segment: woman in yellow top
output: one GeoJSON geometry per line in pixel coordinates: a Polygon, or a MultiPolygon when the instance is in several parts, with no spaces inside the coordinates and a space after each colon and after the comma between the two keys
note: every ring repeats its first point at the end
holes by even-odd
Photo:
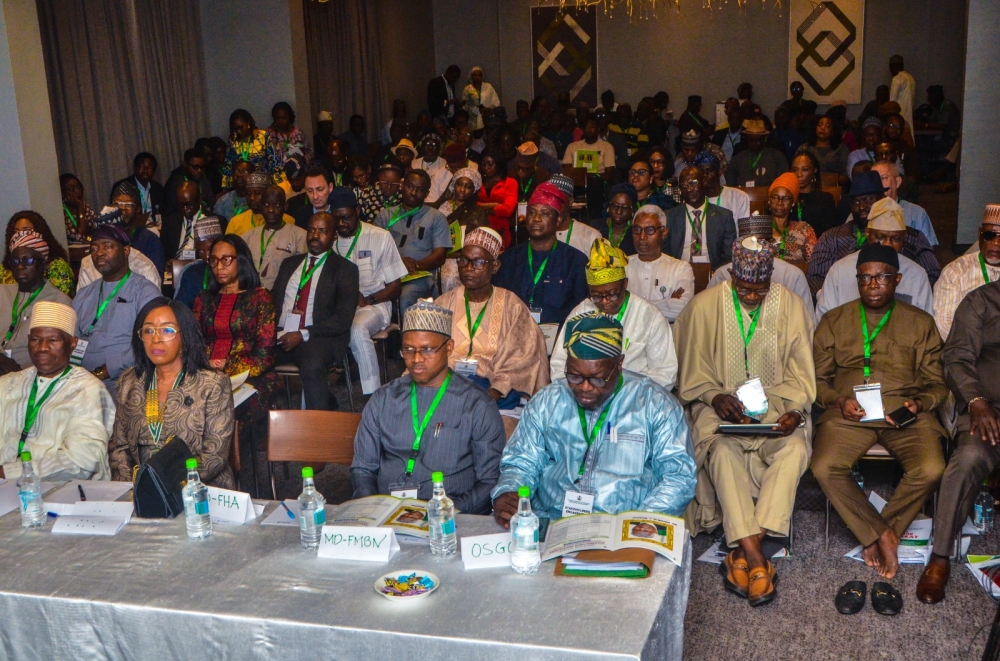
{"type": "Polygon", "coordinates": [[[233,111],[230,117],[230,138],[222,170],[222,187],[227,188],[232,186],[233,168],[237,162],[244,161],[254,164],[255,172],[263,172],[271,175],[273,181],[276,185],[286,180],[283,164],[279,160],[275,149],[265,130],[257,128],[252,115],[243,108],[233,111]]]}
{"type": "MultiPolygon", "coordinates": [[[[33,231],[41,235],[45,242],[49,247],[48,261],[44,276],[52,285],[68,296],[73,297],[75,290],[75,277],[70,264],[68,255],[63,247],[55,238],[45,219],[39,214],[33,211],[27,210],[15,213],[10,219],[7,225],[4,246],[9,246],[13,235],[18,232],[33,231]]],[[[9,249],[5,254],[0,269],[0,284],[15,284],[14,277],[6,262],[9,257],[9,249]]]]}

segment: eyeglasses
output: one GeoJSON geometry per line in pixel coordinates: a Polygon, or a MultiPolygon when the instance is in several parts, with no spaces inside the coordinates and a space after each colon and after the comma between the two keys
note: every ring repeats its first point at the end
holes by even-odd
{"type": "Polygon", "coordinates": [[[470,259],[463,257],[459,257],[456,262],[460,268],[465,268],[471,266],[475,270],[483,270],[495,260],[479,259],[470,259]]]}
{"type": "Polygon", "coordinates": [[[139,337],[145,342],[151,342],[157,336],[166,343],[177,338],[179,334],[179,330],[175,327],[170,326],[156,327],[151,326],[141,328],[138,332],[139,337]]]}
{"type": "Polygon", "coordinates": [[[578,374],[568,372],[564,373],[568,383],[574,385],[581,385],[585,380],[593,387],[599,389],[605,388],[611,380],[615,373],[614,371],[607,377],[585,377],[578,374]]]}
{"type": "Polygon", "coordinates": [[[625,290],[625,286],[621,286],[616,292],[602,293],[592,293],[590,297],[595,303],[615,300],[622,296],[625,290]]]}
{"type": "Polygon", "coordinates": [[[32,257],[28,256],[29,257],[20,257],[22,258],[13,257],[9,260],[12,267],[17,267],[21,265],[30,266],[36,263],[43,263],[43,258],[32,257]]]}
{"type": "Polygon", "coordinates": [[[770,292],[770,287],[765,288],[761,289],[751,289],[735,285],[735,290],[739,296],[748,296],[751,294],[756,294],[762,297],[766,296],[770,292]]]}
{"type": "Polygon", "coordinates": [[[642,177],[646,176],[650,174],[649,170],[645,169],[634,169],[628,171],[628,176],[631,177],[635,176],[642,177]]]}
{"type": "Polygon", "coordinates": [[[644,234],[647,236],[652,236],[662,229],[662,226],[650,227],[643,227],[632,225],[632,231],[633,235],[638,236],[644,234]]]}
{"type": "Polygon", "coordinates": [[[685,182],[680,183],[679,186],[680,188],[688,190],[694,190],[700,186],[700,181],[696,179],[685,182]]]}
{"type": "Polygon", "coordinates": [[[423,359],[428,359],[440,351],[447,344],[449,340],[444,340],[446,341],[436,348],[425,348],[403,347],[400,350],[401,355],[405,357],[412,358],[418,353],[423,359]]]}
{"type": "Polygon", "coordinates": [[[214,256],[210,257],[208,261],[211,268],[215,268],[217,266],[221,263],[223,266],[228,267],[232,265],[237,259],[237,255],[225,255],[221,257],[216,257],[214,256]]]}
{"type": "Polygon", "coordinates": [[[128,202],[118,201],[113,203],[116,207],[120,209],[134,207],[138,206],[133,202],[128,202]]]}
{"type": "Polygon", "coordinates": [[[864,286],[870,286],[874,279],[879,285],[887,285],[892,281],[896,274],[890,273],[880,273],[874,275],[864,274],[860,274],[856,276],[859,285],[864,286]]]}
{"type": "Polygon", "coordinates": [[[667,160],[663,159],[650,159],[649,163],[654,166],[659,165],[665,165],[667,160]]]}
{"type": "Polygon", "coordinates": [[[386,187],[392,189],[398,188],[402,186],[402,182],[392,182],[378,181],[377,184],[382,187],[386,187]]]}
{"type": "Polygon", "coordinates": [[[633,209],[633,205],[608,204],[608,210],[610,211],[627,212],[631,212],[633,209]]]}
{"type": "Polygon", "coordinates": [[[980,230],[980,239],[988,243],[993,241],[1000,237],[1000,232],[988,230],[980,230]]]}
{"type": "Polygon", "coordinates": [[[770,196],[769,201],[773,203],[785,203],[789,204],[794,201],[794,197],[782,196],[770,196]]]}

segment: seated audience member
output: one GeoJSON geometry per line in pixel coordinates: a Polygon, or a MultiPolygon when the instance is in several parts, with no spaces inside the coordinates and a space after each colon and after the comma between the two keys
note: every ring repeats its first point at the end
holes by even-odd
{"type": "Polygon", "coordinates": [[[595,239],[601,238],[601,232],[584,222],[576,220],[571,216],[575,187],[572,180],[568,176],[561,174],[552,175],[548,182],[563,194],[564,198],[556,234],[557,240],[571,246],[588,257],[590,248],[595,239]]]}
{"type": "Polygon", "coordinates": [[[62,199],[63,215],[68,243],[73,244],[79,244],[86,243],[91,228],[91,224],[96,216],[95,212],[84,199],[84,190],[81,182],[74,174],[64,173],[59,176],[62,199]]]}
{"type": "Polygon", "coordinates": [[[175,299],[191,307],[198,294],[208,289],[211,272],[208,262],[213,245],[222,235],[220,219],[214,216],[203,216],[195,222],[193,231],[196,261],[189,264],[181,271],[179,279],[175,286],[175,299]]]}
{"type": "Polygon", "coordinates": [[[518,148],[519,153],[522,146],[531,151],[532,145],[537,151],[537,163],[548,175],[560,173],[562,166],[554,144],[549,140],[541,136],[541,126],[538,119],[531,118],[528,122],[526,131],[518,148]]]}
{"type": "Polygon", "coordinates": [[[359,205],[359,216],[362,221],[368,223],[373,223],[383,208],[399,206],[401,199],[401,193],[403,174],[401,167],[395,163],[383,163],[378,170],[375,183],[367,187],[357,194],[359,205]]]}
{"type": "MultiPolygon", "coordinates": [[[[670,325],[654,305],[629,291],[625,265],[630,261],[620,249],[614,247],[605,239],[599,239],[593,244],[586,272],[590,298],[585,299],[570,312],[571,318],[590,312],[597,311],[614,318],[623,327],[624,341],[623,352],[624,356],[623,369],[648,377],[669,391],[675,385],[677,373],[677,361],[670,325]]],[[[564,377],[568,357],[563,341],[567,329],[564,325],[555,343],[550,362],[551,376],[557,379],[564,377]]]]}
{"type": "MultiPolygon", "coordinates": [[[[805,306],[811,320],[814,316],[814,303],[805,274],[796,266],[792,265],[775,256],[771,280],[779,284],[787,290],[799,296],[805,306]]],[[[752,235],[757,237],[760,242],[771,242],[773,235],[773,227],[770,216],[756,215],[739,219],[738,223],[738,235],[740,240],[752,235]]],[[[716,269],[707,286],[710,288],[732,279],[732,264],[726,264],[720,268],[716,269]]]]}
{"type": "Polygon", "coordinates": [[[777,176],[788,171],[788,164],[784,155],[778,150],[764,144],[769,133],[762,119],[746,119],[742,131],[746,148],[734,154],[726,172],[728,181],[731,185],[744,187],[755,186],[769,186],[777,176]]]}
{"type": "Polygon", "coordinates": [[[222,218],[226,222],[245,211],[249,208],[248,204],[246,186],[247,176],[255,171],[252,164],[246,161],[239,161],[234,165],[232,179],[233,188],[219,196],[213,208],[213,213],[222,218]]]}
{"type": "Polygon", "coordinates": [[[136,315],[147,302],[160,295],[158,289],[148,280],[133,273],[129,264],[130,247],[128,234],[120,225],[110,223],[97,226],[91,233],[91,258],[100,277],[78,291],[72,305],[77,315],[77,328],[74,334],[78,339],[76,353],[82,353],[81,365],[103,381],[111,394],[115,396],[115,382],[123,372],[134,364],[131,343],[136,315]]]}
{"type": "Polygon", "coordinates": [[[490,510],[490,492],[499,476],[499,459],[505,443],[504,429],[498,409],[492,399],[473,383],[449,369],[449,357],[453,350],[451,311],[420,300],[408,309],[403,319],[402,354],[408,372],[379,389],[365,407],[355,440],[351,477],[354,498],[416,489],[418,498],[427,500],[432,496],[431,472],[443,472],[446,491],[458,510],[471,514],[487,514],[490,510]],[[414,425],[397,424],[398,420],[412,418],[414,425]]]}
{"type": "Polygon", "coordinates": [[[16,284],[16,280],[7,261],[10,257],[10,246],[14,235],[23,232],[33,232],[39,234],[48,248],[44,274],[45,279],[65,295],[71,296],[76,289],[75,276],[69,262],[69,256],[62,244],[55,238],[47,223],[41,215],[31,211],[20,211],[11,216],[6,227],[4,246],[5,250],[4,261],[0,263],[0,285],[16,284]]]}
{"type": "Polygon", "coordinates": [[[235,479],[228,460],[234,427],[234,412],[231,381],[228,377],[209,366],[204,343],[197,321],[189,308],[175,301],[159,297],[148,302],[136,317],[132,340],[135,366],[125,371],[119,381],[119,402],[108,450],[112,480],[133,482],[136,468],[175,438],[183,442],[198,461],[198,474],[207,485],[228,489],[235,489],[235,479]]]}
{"type": "Polygon", "coordinates": [[[875,146],[881,141],[882,135],[882,121],[877,117],[872,116],[865,119],[861,125],[861,131],[862,143],[860,147],[850,152],[845,165],[845,174],[851,178],[853,165],[861,161],[867,161],[874,165],[876,161],[875,156],[875,146]]]}
{"type": "Polygon", "coordinates": [[[479,205],[477,195],[483,181],[478,171],[466,167],[454,172],[450,189],[451,199],[444,202],[439,209],[446,216],[453,245],[448,257],[442,267],[441,271],[442,293],[447,293],[460,284],[457,262],[460,252],[464,235],[476,228],[489,226],[487,210],[479,205]]]}
{"type": "Polygon", "coordinates": [[[837,208],[833,197],[830,193],[823,191],[820,176],[819,164],[814,153],[810,151],[804,151],[795,156],[791,163],[791,171],[796,176],[799,186],[798,201],[792,210],[790,217],[794,220],[807,222],[813,229],[817,237],[837,225],[837,208]]]}
{"type": "Polygon", "coordinates": [[[15,233],[9,242],[7,262],[17,283],[0,286],[0,371],[0,375],[18,370],[29,365],[29,350],[30,320],[35,304],[45,301],[58,303],[68,306],[72,304],[70,298],[45,279],[49,255],[49,247],[42,235],[30,230],[15,233]]]}
{"type": "Polygon", "coordinates": [[[239,424],[241,436],[252,448],[255,444],[254,439],[263,442],[266,437],[266,419],[280,386],[278,375],[274,372],[276,336],[276,315],[270,292],[260,286],[259,278],[253,267],[252,257],[246,243],[237,236],[228,233],[214,242],[208,261],[210,272],[207,289],[196,296],[192,309],[202,334],[210,366],[230,377],[249,372],[247,381],[257,392],[236,409],[236,420],[239,424]]]}
{"type": "Polygon", "coordinates": [[[250,230],[241,236],[250,249],[254,264],[260,278],[262,287],[268,289],[273,285],[284,260],[306,252],[306,231],[292,223],[284,222],[286,204],[285,193],[280,186],[272,184],[264,193],[261,203],[261,213],[265,223],[250,230]]]}
{"type": "Polygon", "coordinates": [[[158,166],[155,156],[148,152],[140,152],[133,158],[133,174],[114,183],[111,190],[117,190],[119,185],[125,182],[133,184],[138,190],[141,200],[141,212],[152,218],[162,213],[164,198],[164,189],[162,185],[153,179],[158,166]]]}
{"type": "Polygon", "coordinates": [[[805,138],[795,127],[791,125],[792,117],[792,113],[786,106],[779,106],[774,113],[774,133],[773,138],[775,144],[780,145],[780,150],[789,162],[793,159],[798,148],[805,142],[805,138]]]}
{"type": "Polygon", "coordinates": [[[740,110],[740,104],[738,99],[731,97],[724,102],[724,112],[728,121],[718,124],[711,138],[712,142],[722,149],[728,162],[732,160],[737,146],[742,144],[742,128],[743,120],[740,110]]]}
{"type": "Polygon", "coordinates": [[[978,251],[960,256],[943,269],[940,278],[934,288],[934,315],[937,326],[942,338],[947,340],[956,308],[971,291],[985,284],[1000,281],[1000,204],[987,204],[978,236],[978,251]]]}
{"type": "Polygon", "coordinates": [[[313,215],[322,211],[329,212],[328,198],[335,189],[331,174],[324,168],[316,165],[310,167],[305,171],[304,184],[304,193],[305,201],[293,214],[295,225],[303,230],[307,229],[309,220],[313,215]]]}
{"type": "Polygon", "coordinates": [[[627,181],[636,189],[637,197],[636,208],[649,204],[655,205],[666,211],[677,206],[677,202],[668,194],[655,190],[652,183],[653,171],[649,163],[641,158],[636,158],[631,164],[627,173],[627,181]]]}
{"type": "Polygon", "coordinates": [[[443,150],[441,156],[445,160],[448,171],[453,175],[459,170],[468,168],[478,171],[478,165],[469,159],[467,153],[467,144],[472,139],[468,131],[463,131],[459,136],[453,129],[449,132],[450,140],[452,137],[456,140],[451,142],[443,150]]]}
{"type": "MultiPolygon", "coordinates": [[[[847,222],[824,233],[815,246],[807,275],[811,291],[815,295],[823,286],[827,273],[836,261],[859,250],[866,242],[866,230],[870,211],[875,202],[885,197],[881,176],[876,172],[868,172],[856,176],[851,186],[850,193],[851,216],[847,222]]],[[[920,265],[926,272],[931,285],[935,283],[941,272],[935,253],[922,233],[912,228],[908,228],[900,253],[920,265]]]]}
{"type": "Polygon", "coordinates": [[[947,384],[957,400],[956,449],[951,456],[943,474],[934,521],[933,552],[917,586],[917,596],[922,602],[932,604],[943,600],[949,574],[950,556],[954,555],[954,544],[979,492],[984,481],[1000,463],[1000,410],[995,403],[1000,402],[1000,382],[997,378],[1000,334],[1000,285],[995,282],[972,290],[958,306],[943,354],[944,373],[947,384]]]}
{"type": "Polygon", "coordinates": [[[906,226],[920,231],[931,246],[936,247],[939,243],[929,216],[924,208],[912,202],[900,198],[898,193],[903,182],[903,178],[897,166],[893,163],[886,161],[878,161],[871,169],[879,173],[887,197],[897,202],[903,211],[906,226]]]}
{"type": "Polygon", "coordinates": [[[551,323],[560,324],[565,320],[571,309],[586,297],[588,292],[585,277],[587,258],[583,253],[556,240],[556,229],[566,204],[565,194],[550,181],[537,187],[528,204],[527,217],[528,241],[514,246],[501,255],[499,268],[493,279],[493,284],[516,294],[528,307],[536,323],[546,324],[551,323]]]}
{"type": "Polygon", "coordinates": [[[410,139],[402,138],[389,150],[398,162],[403,171],[407,173],[412,169],[412,163],[416,156],[416,149],[410,139]]]}
{"type": "Polygon", "coordinates": [[[441,137],[437,133],[428,132],[420,140],[420,156],[412,161],[412,168],[426,171],[432,181],[425,203],[430,206],[437,208],[444,199],[453,175],[447,168],[447,162],[440,156],[442,145],[441,137]]]}
{"type": "MultiPolygon", "coordinates": [[[[151,215],[141,210],[142,206],[141,196],[137,187],[131,181],[125,181],[116,186],[112,191],[111,204],[121,212],[123,224],[130,237],[130,244],[133,250],[139,252],[148,257],[161,275],[164,271],[167,258],[160,237],[146,227],[151,215]]],[[[194,192],[187,191],[187,198],[193,199],[195,209],[200,206],[200,193],[193,182],[186,182],[177,190],[177,203],[182,205],[182,189],[189,188],[194,192]]],[[[172,213],[162,219],[165,225],[168,218],[172,219],[172,213]]]]}
{"type": "Polygon", "coordinates": [[[600,217],[604,206],[604,184],[615,181],[616,161],[616,148],[609,141],[614,135],[620,142],[622,157],[627,158],[627,149],[620,134],[610,133],[605,140],[600,137],[599,121],[606,123],[605,116],[602,112],[600,121],[596,116],[589,117],[584,123],[583,139],[570,143],[564,153],[562,164],[575,168],[584,168],[588,171],[586,177],[587,185],[588,209],[592,217],[600,217]]]}
{"type": "MultiPolygon", "coordinates": [[[[697,131],[689,130],[681,136],[680,143],[681,147],[674,162],[673,175],[675,180],[680,177],[681,172],[688,167],[698,165],[694,162],[700,154],[707,152],[713,155],[720,161],[720,183],[725,186],[726,182],[725,174],[728,166],[728,161],[723,150],[712,142],[706,142],[702,134],[697,131]]],[[[680,203],[681,199],[679,191],[675,188],[674,200],[680,203]]]]}
{"type": "Polygon", "coordinates": [[[710,152],[704,151],[694,158],[694,165],[699,169],[704,191],[710,203],[730,211],[735,219],[743,218],[750,215],[750,199],[747,193],[737,188],[729,186],[723,186],[720,179],[722,173],[719,158],[710,152]]]}
{"type": "MultiPolygon", "coordinates": [[[[876,145],[875,150],[876,163],[883,161],[896,166],[900,179],[895,191],[897,201],[902,205],[903,201],[911,202],[916,206],[919,195],[919,188],[916,177],[907,176],[904,171],[902,162],[896,149],[890,141],[884,140],[876,145]]],[[[916,214],[913,218],[913,222],[923,224],[925,219],[916,214]]],[[[930,225],[929,216],[925,222],[930,225]]],[[[933,232],[932,224],[929,231],[933,232]]],[[[914,226],[920,229],[915,223],[914,226]]]]}
{"type": "Polygon", "coordinates": [[[374,225],[390,232],[408,272],[404,277],[399,300],[400,315],[418,299],[433,296],[435,289],[434,271],[442,266],[452,246],[447,220],[440,211],[424,204],[431,182],[430,176],[422,170],[412,170],[405,177],[401,200],[399,206],[383,208],[375,220],[374,225]]]}
{"type": "MultiPolygon", "coordinates": [[[[337,234],[332,244],[337,254],[354,264],[358,270],[358,285],[357,306],[350,329],[350,349],[358,364],[362,393],[368,396],[381,386],[377,354],[371,337],[387,328],[391,322],[392,304],[401,291],[400,279],[407,274],[391,234],[379,227],[359,221],[357,213],[357,199],[353,191],[342,187],[334,190],[330,197],[330,214],[334,221],[337,234]]],[[[316,241],[316,248],[323,247],[316,241]]],[[[318,229],[315,239],[320,238],[318,229]]]]}
{"type": "Polygon", "coordinates": [[[608,194],[608,200],[606,222],[601,228],[601,235],[614,247],[619,249],[626,255],[635,255],[635,249],[632,238],[631,223],[637,207],[637,192],[631,184],[623,182],[611,187],[608,194]]]}
{"type": "Polygon", "coordinates": [[[672,178],[674,170],[672,164],[672,157],[668,148],[661,146],[654,146],[647,152],[646,157],[651,168],[652,174],[651,186],[654,192],[662,194],[674,201],[675,205],[681,202],[680,192],[676,185],[676,180],[672,178]]]}
{"type": "Polygon", "coordinates": [[[513,409],[519,406],[522,395],[529,398],[550,382],[545,339],[526,306],[514,293],[491,284],[491,279],[500,265],[498,259],[502,249],[502,239],[493,229],[484,227],[472,230],[466,236],[458,261],[460,286],[436,299],[435,304],[452,312],[452,326],[451,335],[454,346],[449,355],[449,364],[452,369],[485,390],[501,409],[513,409]]]}
{"type": "MultiPolygon", "coordinates": [[[[525,204],[538,185],[550,179],[553,173],[539,165],[539,151],[537,145],[530,141],[525,141],[517,149],[517,155],[508,165],[508,171],[518,184],[518,204],[525,204]]],[[[524,222],[524,218],[518,217],[519,227],[524,222]]]]}
{"type": "Polygon", "coordinates": [[[662,252],[662,246],[668,235],[667,216],[659,206],[649,204],[639,208],[632,222],[632,236],[636,251],[636,257],[629,260],[625,267],[628,291],[653,305],[672,324],[680,313],[694,296],[695,282],[693,271],[689,263],[674,258],[662,252]]]}
{"type": "Polygon", "coordinates": [[[175,259],[189,260],[194,258],[195,242],[193,229],[196,222],[204,216],[199,188],[194,182],[188,181],[180,184],[177,189],[177,197],[175,210],[164,216],[160,233],[160,252],[170,261],[175,259]]]}
{"type": "MultiPolygon", "coordinates": [[[[246,192],[248,209],[230,219],[225,229],[226,233],[242,236],[251,230],[266,223],[262,214],[264,193],[272,183],[272,177],[265,173],[256,171],[247,175],[246,180],[246,192]]],[[[284,222],[288,224],[294,224],[295,219],[286,213],[283,217],[284,222]]]]}
{"type": "MultiPolygon", "coordinates": [[[[287,258],[281,265],[272,288],[272,300],[276,302],[279,330],[277,364],[293,364],[298,367],[307,410],[337,410],[337,401],[329,392],[328,371],[330,367],[342,364],[351,338],[351,330],[359,300],[359,267],[330,249],[338,237],[338,221],[331,213],[321,212],[310,218],[307,243],[308,253],[287,258]]],[[[331,208],[343,209],[348,200],[335,193],[331,198],[331,208]]],[[[354,196],[349,190],[341,188],[346,194],[354,196]]]]}
{"type": "MultiPolygon", "coordinates": [[[[357,156],[367,156],[368,152],[368,145],[365,120],[362,115],[354,114],[349,119],[349,129],[337,137],[347,143],[351,154],[357,156]]],[[[325,145],[322,153],[326,152],[325,145]]]]}
{"type": "Polygon", "coordinates": [[[34,305],[28,327],[28,351],[30,363],[23,370],[0,376],[0,477],[13,481],[21,476],[20,452],[31,451],[34,472],[46,482],[61,484],[73,479],[109,479],[107,446],[115,417],[115,403],[101,382],[83,368],[71,365],[70,357],[75,347],[76,315],[68,305],[51,301],[39,301],[34,305]]]}
{"type": "Polygon", "coordinates": [[[765,536],[788,537],[798,481],[808,466],[810,450],[807,426],[811,404],[815,397],[815,376],[811,351],[812,323],[800,298],[772,280],[775,246],[751,236],[733,244],[732,281],[706,290],[695,297],[676,320],[678,356],[682,366],[678,386],[679,399],[690,404],[698,479],[696,494],[685,516],[691,535],[710,530],[722,522],[730,552],[723,564],[725,588],[748,599],[751,607],[769,602],[776,596],[774,567],[761,549],[765,536]],[[781,436],[744,436],[720,434],[717,427],[725,423],[747,423],[754,420],[772,424],[781,436]]]}
{"type": "Polygon", "coordinates": [[[201,148],[187,149],[183,156],[183,163],[172,171],[164,185],[164,196],[163,215],[170,214],[177,211],[179,202],[177,194],[181,184],[188,182],[194,183],[199,189],[201,198],[205,203],[207,208],[211,208],[215,201],[215,196],[212,190],[210,182],[205,170],[209,159],[206,154],[201,148]]]}
{"type": "Polygon", "coordinates": [[[274,104],[271,111],[272,123],[265,131],[267,138],[273,146],[277,162],[283,164],[292,156],[299,155],[306,161],[311,159],[312,153],[304,133],[299,127],[295,126],[295,113],[290,104],[283,101],[274,104]]]}
{"type": "Polygon", "coordinates": [[[478,200],[481,206],[489,211],[489,225],[504,237],[505,246],[509,246],[514,238],[513,234],[518,228],[510,226],[512,218],[516,221],[518,193],[518,184],[514,178],[507,175],[506,161],[501,151],[496,148],[488,148],[483,152],[479,165],[479,171],[482,177],[483,184],[478,194],[478,200]]]}
{"type": "Polygon", "coordinates": [[[812,139],[799,147],[798,153],[808,152],[813,154],[820,167],[820,174],[835,174],[842,185],[849,183],[850,170],[845,177],[846,164],[849,150],[842,140],[840,130],[832,117],[824,116],[817,121],[812,139]]]}
{"type": "Polygon", "coordinates": [[[806,222],[791,219],[792,208],[797,204],[799,193],[797,176],[790,172],[786,172],[776,178],[770,185],[768,203],[773,229],[770,239],[778,249],[777,257],[790,262],[809,262],[817,239],[812,227],[806,222]]]}
{"type": "Polygon", "coordinates": [[[814,341],[818,405],[825,409],[818,422],[811,468],[828,499],[863,546],[864,562],[886,578],[893,578],[898,567],[897,550],[901,536],[937,486],[945,467],[940,440],[944,433],[933,412],[947,397],[941,362],[942,343],[931,316],[894,297],[900,281],[898,253],[890,247],[873,243],[862,248],[857,257],[857,277],[860,302],[849,302],[826,313],[817,328],[814,341]],[[852,467],[876,442],[886,448],[902,466],[904,475],[880,515],[852,476],[852,467]],[[876,384],[885,417],[865,421],[869,414],[859,401],[858,386],[876,384]],[[904,406],[917,420],[903,429],[889,419],[888,415],[904,406]]]}
{"type": "Polygon", "coordinates": [[[521,484],[531,487],[533,509],[542,519],[559,520],[567,494],[584,493],[593,495],[593,511],[616,514],[628,510],[642,510],[680,516],[693,495],[696,481],[688,424],[679,403],[651,379],[622,369],[622,327],[616,320],[596,311],[569,319],[565,335],[566,375],[538,393],[527,405],[500,461],[500,480],[492,492],[494,516],[498,524],[508,527],[518,505],[517,489],[521,484]]]}
{"type": "Polygon", "coordinates": [[[736,225],[730,211],[711,203],[705,195],[701,173],[698,167],[690,166],[681,171],[679,183],[684,203],[670,210],[666,217],[669,231],[663,250],[672,257],[687,262],[710,262],[713,270],[732,260],[731,247],[736,238],[736,225]]]}
{"type": "MultiPolygon", "coordinates": [[[[246,109],[238,108],[231,113],[229,120],[229,142],[222,167],[222,185],[224,189],[232,186],[233,169],[238,161],[248,161],[254,165],[254,172],[267,175],[269,180],[266,184],[283,182],[286,178],[282,167],[283,163],[278,158],[273,143],[267,138],[266,131],[257,127],[251,114],[246,109]]],[[[228,233],[238,233],[233,228],[227,228],[228,233]]],[[[245,232],[248,228],[237,228],[245,232]]]]}
{"type": "MultiPolygon", "coordinates": [[[[836,262],[828,271],[823,288],[817,293],[815,314],[817,323],[824,314],[833,309],[858,298],[860,294],[857,284],[857,260],[855,254],[849,254],[836,262]]],[[[901,207],[889,198],[882,198],[871,206],[865,235],[867,244],[879,244],[887,246],[900,253],[906,236],[901,207]]],[[[898,254],[898,271],[901,279],[894,292],[895,299],[911,305],[929,314],[933,314],[933,295],[926,273],[919,265],[903,255],[898,254]]]]}
{"type": "MultiPolygon", "coordinates": [[[[147,280],[158,290],[161,284],[163,272],[145,255],[137,250],[131,250],[127,252],[128,266],[133,272],[147,280]]],[[[93,220],[90,231],[91,241],[98,227],[103,226],[114,227],[121,230],[121,235],[130,240],[128,229],[124,225],[123,215],[119,209],[112,207],[104,207],[101,214],[93,220]]],[[[82,259],[78,277],[77,286],[78,292],[88,285],[101,278],[100,270],[95,265],[93,250],[82,259]]]]}

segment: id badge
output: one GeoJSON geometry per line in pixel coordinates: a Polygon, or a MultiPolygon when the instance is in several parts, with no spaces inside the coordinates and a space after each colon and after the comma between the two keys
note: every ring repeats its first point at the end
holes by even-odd
{"type": "Polygon", "coordinates": [[[89,343],[89,341],[78,338],[76,347],[73,351],[70,357],[70,363],[77,366],[81,366],[89,343]]]}
{"type": "Polygon", "coordinates": [[[287,332],[294,332],[299,330],[301,321],[301,315],[296,313],[288,313],[282,325],[282,329],[287,332]]]}
{"type": "Polygon", "coordinates": [[[517,206],[517,216],[518,222],[522,222],[526,219],[527,209],[527,202],[519,202],[517,206]]]}
{"type": "Polygon", "coordinates": [[[12,350],[6,349],[8,350],[4,350],[4,354],[7,358],[12,359],[12,350]]]}
{"type": "Polygon", "coordinates": [[[880,383],[855,386],[854,391],[855,398],[865,411],[865,415],[860,422],[877,421],[884,421],[885,417],[881,394],[881,387],[880,383]]]}
{"type": "Polygon", "coordinates": [[[464,377],[476,376],[478,365],[478,359],[460,359],[456,361],[455,372],[464,377]]]}
{"type": "Polygon", "coordinates": [[[416,499],[418,496],[418,485],[407,483],[396,483],[389,485],[390,495],[397,498],[405,499],[409,498],[416,499]]]}
{"type": "Polygon", "coordinates": [[[768,410],[768,404],[767,397],[759,377],[753,377],[745,382],[736,389],[735,395],[745,407],[745,414],[750,417],[758,419],[762,419],[768,410]]]}
{"type": "Polygon", "coordinates": [[[540,320],[542,312],[542,308],[532,307],[529,310],[532,318],[536,324],[540,324],[541,322],[540,320]]]}
{"type": "Polygon", "coordinates": [[[754,180],[750,180],[745,183],[743,187],[746,188],[751,188],[755,187],[755,182],[754,180]]]}
{"type": "Polygon", "coordinates": [[[591,514],[593,510],[595,495],[574,491],[567,491],[565,494],[562,512],[562,518],[580,514],[591,514]]]}
{"type": "Polygon", "coordinates": [[[192,261],[196,259],[196,250],[182,250],[180,258],[182,260],[188,260],[192,261]]]}

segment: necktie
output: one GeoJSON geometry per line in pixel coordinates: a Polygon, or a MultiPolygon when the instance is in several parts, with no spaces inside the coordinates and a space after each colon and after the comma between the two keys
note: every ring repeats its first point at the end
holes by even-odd
{"type": "Polygon", "coordinates": [[[694,226],[692,229],[692,254],[700,254],[701,250],[701,220],[702,210],[700,209],[693,212],[694,220],[694,226]]]}
{"type": "MultiPolygon", "coordinates": [[[[303,327],[306,326],[306,313],[311,286],[313,278],[311,277],[300,290],[296,301],[293,308],[294,312],[300,315],[300,323],[303,327]]],[[[310,255],[308,265],[304,267],[306,272],[312,269],[318,257],[310,255]]]]}

